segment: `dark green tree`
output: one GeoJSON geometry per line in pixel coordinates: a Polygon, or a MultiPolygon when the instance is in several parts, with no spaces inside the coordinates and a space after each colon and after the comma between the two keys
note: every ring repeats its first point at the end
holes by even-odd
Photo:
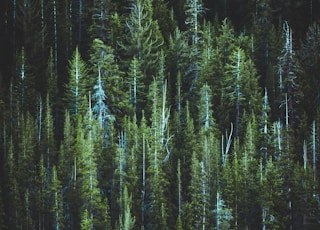
{"type": "Polygon", "coordinates": [[[225,117],[229,118],[228,122],[232,121],[235,125],[235,135],[238,136],[240,124],[244,110],[248,113],[257,113],[261,98],[259,94],[259,90],[256,70],[253,62],[247,56],[241,48],[238,48],[234,51],[233,51],[230,57],[230,61],[226,67],[226,71],[227,75],[223,83],[224,86],[222,94],[222,105],[227,106],[227,108],[223,108],[225,112],[225,117]]]}

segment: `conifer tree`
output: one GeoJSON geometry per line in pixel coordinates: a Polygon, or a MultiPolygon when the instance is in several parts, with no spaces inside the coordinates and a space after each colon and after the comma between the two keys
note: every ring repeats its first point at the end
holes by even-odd
{"type": "Polygon", "coordinates": [[[51,106],[49,100],[50,102],[49,94],[46,99],[46,108],[44,120],[44,126],[42,130],[42,134],[43,138],[41,142],[41,149],[43,153],[44,157],[44,163],[47,170],[49,172],[51,171],[51,167],[56,163],[56,154],[54,136],[54,122],[53,120],[51,106]]]}
{"type": "Polygon", "coordinates": [[[58,230],[58,229],[62,229],[64,228],[63,221],[64,218],[63,213],[63,203],[61,191],[61,186],[60,182],[58,178],[56,166],[54,165],[52,168],[50,186],[49,184],[49,189],[50,209],[50,216],[49,220],[51,221],[51,227],[58,230]]]}
{"type": "Polygon", "coordinates": [[[54,69],[53,50],[51,47],[50,50],[49,57],[47,63],[46,76],[47,94],[50,96],[51,100],[50,99],[51,104],[55,105],[57,101],[58,91],[58,83],[57,74],[54,69]]]}
{"type": "Polygon", "coordinates": [[[237,48],[230,57],[230,63],[227,64],[226,69],[228,75],[224,80],[224,90],[222,94],[222,104],[232,108],[231,111],[227,108],[225,116],[229,117],[230,121],[235,122],[235,135],[238,136],[242,113],[245,111],[249,113],[257,113],[261,98],[259,96],[259,91],[255,66],[254,65],[250,58],[249,59],[241,48],[237,48]]]}
{"type": "Polygon", "coordinates": [[[292,31],[287,22],[286,21],[283,25],[284,34],[285,38],[285,43],[282,52],[281,56],[279,58],[279,83],[281,102],[280,106],[285,113],[284,120],[286,121],[286,125],[290,125],[292,129],[295,125],[297,113],[297,105],[299,96],[298,85],[297,77],[299,73],[299,66],[295,57],[295,53],[293,48],[292,31]]]}
{"type": "Polygon", "coordinates": [[[145,96],[143,93],[144,85],[143,78],[143,74],[141,70],[141,66],[138,59],[134,56],[132,60],[130,65],[128,77],[129,93],[130,93],[129,100],[131,103],[135,112],[139,112],[142,103],[145,96]]]}
{"type": "Polygon", "coordinates": [[[315,22],[309,26],[304,39],[301,46],[300,51],[298,54],[300,63],[304,73],[302,78],[305,79],[301,81],[301,91],[303,91],[304,95],[301,99],[300,105],[303,106],[303,109],[309,112],[307,114],[309,118],[316,116],[316,109],[319,109],[319,93],[317,89],[320,83],[318,77],[317,73],[319,73],[319,65],[320,59],[318,55],[320,49],[320,45],[315,41],[318,41],[320,36],[320,24],[315,22]]]}
{"type": "Polygon", "coordinates": [[[35,108],[34,105],[33,101],[35,101],[35,97],[34,78],[33,74],[31,70],[31,67],[28,61],[27,55],[24,47],[22,47],[21,52],[17,57],[17,78],[13,80],[14,86],[15,87],[13,96],[18,108],[16,108],[17,112],[19,109],[25,116],[27,111],[32,112],[33,112],[35,108]]]}
{"type": "Polygon", "coordinates": [[[70,114],[75,114],[76,116],[79,112],[81,100],[82,100],[83,96],[87,95],[90,86],[93,86],[90,83],[88,76],[88,71],[86,65],[86,64],[81,57],[78,47],[77,47],[74,52],[72,58],[69,62],[69,82],[65,85],[66,90],[65,95],[65,101],[67,105],[67,109],[71,111],[72,113],[70,114]]]}
{"type": "Polygon", "coordinates": [[[92,46],[90,61],[92,65],[91,73],[95,79],[99,78],[95,87],[96,92],[93,99],[100,100],[100,111],[102,108],[102,102],[108,107],[107,110],[110,110],[109,114],[105,114],[105,122],[107,122],[106,118],[107,119],[111,120],[115,117],[110,116],[112,115],[118,117],[122,114],[127,112],[129,107],[127,94],[122,76],[113,53],[113,49],[109,46],[105,45],[103,41],[99,39],[94,39],[92,46]],[[101,88],[103,88],[105,92],[105,98],[102,94],[101,88]],[[98,90],[100,90],[100,95],[98,95],[98,90]]]}
{"type": "Polygon", "coordinates": [[[131,212],[132,202],[132,196],[128,194],[128,190],[126,186],[124,188],[123,195],[124,196],[120,198],[123,200],[124,210],[123,208],[123,213],[120,214],[119,219],[119,229],[128,230],[130,230],[134,228],[135,222],[135,218],[131,212]]]}
{"type": "Polygon", "coordinates": [[[135,0],[130,7],[130,14],[128,19],[126,23],[126,28],[128,31],[129,35],[126,40],[122,42],[121,46],[125,53],[129,58],[135,57],[140,62],[142,67],[142,71],[145,75],[146,85],[149,85],[152,81],[151,76],[156,74],[153,70],[157,67],[157,58],[159,49],[163,44],[163,40],[157,21],[152,19],[153,14],[152,5],[150,0],[135,0]]]}
{"type": "Polygon", "coordinates": [[[205,228],[206,224],[206,211],[208,199],[206,191],[207,185],[204,162],[199,160],[198,154],[194,151],[192,156],[191,175],[191,180],[189,189],[191,201],[190,202],[190,213],[192,218],[191,221],[191,226],[188,227],[191,229],[201,229],[205,228]]]}
{"type": "MultiPolygon", "coordinates": [[[[184,191],[188,191],[188,188],[190,183],[191,177],[191,173],[192,155],[195,148],[196,143],[197,143],[196,139],[196,135],[194,126],[194,122],[191,116],[189,109],[189,103],[187,102],[185,109],[183,122],[185,125],[183,128],[182,133],[183,141],[184,141],[179,150],[180,152],[181,164],[182,168],[181,172],[183,176],[182,179],[182,190],[184,191]]],[[[184,194],[185,199],[189,200],[189,196],[188,194],[184,194]]]]}
{"type": "Polygon", "coordinates": [[[189,71],[190,71],[192,75],[191,78],[191,86],[190,90],[192,90],[193,85],[193,81],[197,81],[200,68],[199,59],[200,61],[200,48],[202,41],[203,43],[202,36],[202,31],[200,28],[200,18],[204,11],[202,0],[187,0],[185,4],[185,9],[186,19],[185,24],[187,25],[189,41],[191,45],[191,58],[190,62],[191,66],[189,71]]]}
{"type": "Polygon", "coordinates": [[[78,167],[76,176],[78,175],[79,177],[77,182],[80,187],[81,193],[80,192],[81,204],[81,211],[87,210],[91,225],[90,229],[100,226],[103,226],[103,218],[102,214],[103,210],[102,204],[103,205],[100,194],[100,191],[98,187],[97,173],[96,156],[94,153],[94,139],[97,134],[97,125],[94,120],[91,105],[90,98],[87,113],[82,122],[80,119],[80,124],[83,123],[85,126],[78,130],[77,145],[79,155],[78,156],[78,167]]]}
{"type": "Polygon", "coordinates": [[[98,68],[98,77],[96,85],[94,87],[95,91],[92,97],[95,102],[95,103],[92,109],[95,116],[98,122],[99,127],[105,131],[104,136],[105,138],[107,135],[107,133],[109,120],[112,120],[108,106],[105,102],[106,98],[105,90],[104,89],[104,85],[101,78],[101,71],[99,67],[98,68]]]}
{"type": "Polygon", "coordinates": [[[222,21],[222,22],[219,29],[219,34],[216,38],[218,52],[221,57],[224,68],[228,61],[229,57],[236,47],[235,40],[236,35],[233,27],[230,22],[227,18],[222,21]]]}
{"type": "Polygon", "coordinates": [[[149,144],[148,159],[149,166],[147,170],[149,176],[148,181],[148,186],[150,195],[149,198],[149,204],[151,208],[149,211],[149,220],[152,227],[163,229],[167,229],[168,225],[168,201],[165,196],[168,190],[168,182],[166,177],[165,166],[170,159],[171,151],[169,146],[171,137],[170,137],[168,132],[169,128],[169,118],[170,112],[166,105],[167,101],[166,96],[167,96],[166,83],[159,84],[162,86],[162,93],[159,92],[159,87],[158,82],[155,78],[150,90],[150,95],[153,101],[151,120],[152,124],[150,128],[150,137],[147,139],[149,144]],[[162,100],[159,102],[159,95],[162,100]]]}
{"type": "Polygon", "coordinates": [[[94,0],[92,4],[91,12],[92,16],[92,22],[90,28],[89,27],[90,34],[93,39],[98,38],[105,42],[109,39],[110,31],[109,27],[111,23],[110,24],[110,19],[114,5],[110,0],[104,1],[106,0],[94,0]]]}
{"type": "Polygon", "coordinates": [[[7,215],[14,217],[7,220],[8,225],[18,229],[18,228],[22,228],[22,224],[23,222],[22,218],[23,203],[20,196],[18,176],[18,170],[16,169],[17,165],[16,163],[17,155],[16,151],[14,147],[12,138],[11,136],[8,146],[8,156],[4,167],[6,172],[6,188],[5,186],[4,191],[5,198],[4,196],[5,206],[7,211],[7,215]]]}

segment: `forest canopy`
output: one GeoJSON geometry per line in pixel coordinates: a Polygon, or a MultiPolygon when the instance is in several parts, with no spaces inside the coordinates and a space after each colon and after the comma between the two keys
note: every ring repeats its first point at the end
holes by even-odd
{"type": "Polygon", "coordinates": [[[0,8],[0,229],[239,229],[318,229],[320,225],[319,155],[320,149],[320,2],[296,0],[284,1],[262,0],[90,0],[1,0],[0,8]]]}

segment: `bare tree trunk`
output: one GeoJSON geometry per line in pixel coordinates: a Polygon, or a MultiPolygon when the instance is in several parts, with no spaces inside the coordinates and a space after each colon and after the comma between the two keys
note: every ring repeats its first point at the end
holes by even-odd
{"type": "Polygon", "coordinates": [[[145,223],[145,202],[146,178],[146,157],[145,140],[145,135],[143,132],[143,141],[142,146],[143,150],[143,159],[142,176],[142,199],[141,197],[142,205],[142,217],[141,215],[142,223],[142,227],[144,227],[145,223]]]}
{"type": "Polygon", "coordinates": [[[57,7],[56,0],[53,0],[53,13],[54,29],[54,57],[55,69],[56,75],[58,72],[58,46],[57,29],[57,7]]]}

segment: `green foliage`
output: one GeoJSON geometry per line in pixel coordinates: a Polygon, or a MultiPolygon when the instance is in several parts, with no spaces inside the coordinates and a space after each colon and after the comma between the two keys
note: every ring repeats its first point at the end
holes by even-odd
{"type": "Polygon", "coordinates": [[[67,109],[73,113],[71,114],[76,114],[76,116],[79,112],[81,102],[82,98],[88,94],[88,90],[92,85],[88,78],[88,72],[86,63],[85,63],[80,54],[79,51],[78,47],[77,47],[74,52],[72,58],[69,62],[69,82],[66,84],[65,89],[66,90],[65,95],[65,101],[67,109]]]}
{"type": "Polygon", "coordinates": [[[235,132],[237,136],[239,133],[239,129],[242,115],[245,110],[248,113],[257,113],[260,105],[261,98],[259,94],[259,90],[256,71],[255,67],[253,63],[250,58],[249,59],[241,48],[238,48],[234,51],[233,51],[230,57],[230,63],[227,63],[226,67],[226,71],[227,75],[223,82],[223,87],[224,89],[221,96],[222,104],[228,107],[224,109],[225,113],[224,116],[229,118],[229,122],[235,123],[235,132]]]}
{"type": "Polygon", "coordinates": [[[119,229],[128,230],[130,230],[134,228],[135,222],[135,218],[131,213],[132,200],[132,196],[131,195],[129,196],[127,187],[125,185],[122,198],[124,206],[123,214],[120,214],[119,219],[119,229]]]}
{"type": "MultiPolygon", "coordinates": [[[[128,97],[125,85],[124,80],[116,62],[115,57],[113,53],[113,49],[109,46],[105,45],[103,41],[99,39],[94,39],[93,41],[90,61],[92,65],[91,71],[91,75],[93,79],[97,79],[97,76],[100,76],[101,84],[105,92],[105,97],[103,101],[106,105],[110,111],[111,115],[115,116],[121,120],[121,115],[128,112],[128,108],[129,106],[128,101],[128,97]]],[[[89,86],[92,87],[92,85],[89,86]]],[[[92,90],[92,88],[89,89],[92,90]]]]}
{"type": "Polygon", "coordinates": [[[315,18],[316,1],[288,1],[252,0],[248,1],[154,0],[117,0],[72,1],[16,0],[0,6],[0,34],[2,38],[0,72],[0,229],[9,229],[257,229],[319,229],[320,198],[318,150],[319,146],[319,51],[319,25],[315,23],[308,28],[303,16],[315,18]],[[294,30],[282,22],[281,17],[288,19],[294,30]],[[299,41],[305,30],[305,40],[299,41]],[[295,57],[294,47],[300,48],[295,57]],[[230,17],[221,20],[221,15],[230,17]]]}

